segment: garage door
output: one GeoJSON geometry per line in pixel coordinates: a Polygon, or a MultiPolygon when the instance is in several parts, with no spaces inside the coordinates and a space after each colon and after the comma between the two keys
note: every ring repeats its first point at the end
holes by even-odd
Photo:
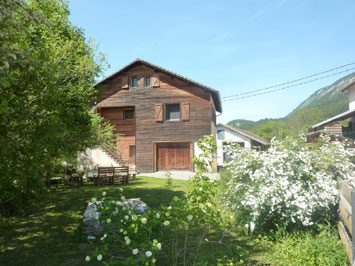
{"type": "Polygon", "coordinates": [[[156,160],[157,164],[157,170],[181,169],[191,169],[190,147],[190,143],[158,143],[156,147],[157,147],[156,156],[157,156],[156,160]]]}

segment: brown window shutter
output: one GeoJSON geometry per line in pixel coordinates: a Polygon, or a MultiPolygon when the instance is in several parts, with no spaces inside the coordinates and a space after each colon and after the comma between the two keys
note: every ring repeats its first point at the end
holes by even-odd
{"type": "Polygon", "coordinates": [[[181,103],[181,119],[182,121],[186,121],[190,120],[190,107],[188,102],[185,102],[181,103]]]}
{"type": "Polygon", "coordinates": [[[127,75],[123,75],[121,78],[121,88],[129,88],[129,77],[127,75]]]}
{"type": "Polygon", "coordinates": [[[151,84],[152,87],[159,87],[160,85],[159,74],[153,74],[151,80],[152,81],[151,84]]]}
{"type": "Polygon", "coordinates": [[[163,104],[155,104],[155,118],[156,122],[163,122],[163,104]]]}

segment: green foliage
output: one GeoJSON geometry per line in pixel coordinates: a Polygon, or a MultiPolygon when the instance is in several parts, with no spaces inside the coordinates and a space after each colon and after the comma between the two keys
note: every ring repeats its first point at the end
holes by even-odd
{"type": "Polygon", "coordinates": [[[289,233],[281,230],[272,235],[272,237],[265,237],[260,240],[267,248],[268,252],[266,253],[266,257],[272,265],[287,266],[345,266],[349,265],[348,259],[343,245],[339,239],[336,229],[328,226],[320,226],[319,231],[315,233],[311,231],[296,231],[289,233]]]}
{"type": "Polygon", "coordinates": [[[316,222],[324,222],[324,220],[334,220],[338,198],[336,178],[339,176],[351,185],[354,181],[352,170],[354,166],[350,158],[354,153],[350,150],[345,149],[344,143],[336,142],[330,142],[330,136],[321,136],[317,143],[311,145],[305,142],[304,135],[297,138],[286,137],[283,141],[273,140],[269,149],[263,152],[257,151],[247,151],[239,147],[230,147],[229,153],[233,160],[227,165],[233,176],[228,183],[224,194],[226,205],[237,214],[237,219],[240,225],[250,225],[251,231],[264,232],[284,227],[288,229],[310,227],[316,222]]]}
{"type": "MultiPolygon", "coordinates": [[[[234,216],[227,216],[221,211],[217,203],[217,193],[218,181],[209,179],[203,172],[210,166],[211,157],[216,147],[214,137],[210,138],[199,140],[198,144],[203,153],[193,159],[196,166],[196,173],[191,181],[191,186],[186,198],[174,197],[168,206],[163,204],[158,208],[150,209],[146,215],[138,215],[133,213],[133,208],[120,207],[112,198],[107,198],[105,191],[101,202],[97,202],[96,197],[92,201],[100,213],[101,211],[100,222],[105,228],[105,233],[98,244],[100,246],[87,260],[103,261],[107,265],[203,265],[245,265],[248,261],[248,252],[236,244],[231,245],[223,242],[224,237],[229,232],[234,216]],[[216,253],[201,255],[202,251],[212,247],[213,249],[223,250],[221,258],[216,258],[216,253]],[[111,250],[109,243],[120,243],[120,249],[111,250]],[[210,232],[213,231],[212,239],[208,239],[210,232]]],[[[120,195],[123,202],[125,200],[124,196],[120,195]]]]}
{"type": "Polygon", "coordinates": [[[0,193],[0,215],[11,213],[14,209],[18,208],[30,202],[43,192],[44,176],[48,175],[52,166],[65,159],[73,159],[78,152],[90,146],[96,145],[103,139],[108,139],[109,129],[104,130],[96,123],[99,119],[96,115],[89,112],[90,102],[98,91],[92,86],[102,69],[103,58],[95,56],[95,47],[91,42],[87,42],[81,29],[71,24],[68,18],[69,12],[66,2],[61,1],[17,0],[2,0],[0,4],[1,15],[0,26],[0,127],[0,170],[1,174],[0,193]]]}

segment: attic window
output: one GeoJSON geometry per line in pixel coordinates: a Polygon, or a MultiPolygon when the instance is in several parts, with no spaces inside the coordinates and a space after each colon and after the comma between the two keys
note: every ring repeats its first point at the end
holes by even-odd
{"type": "Polygon", "coordinates": [[[132,77],[131,82],[131,87],[133,88],[137,88],[137,77],[132,77]]]}
{"type": "Polygon", "coordinates": [[[145,77],[145,87],[151,87],[151,78],[152,77],[149,76],[145,77]]]}

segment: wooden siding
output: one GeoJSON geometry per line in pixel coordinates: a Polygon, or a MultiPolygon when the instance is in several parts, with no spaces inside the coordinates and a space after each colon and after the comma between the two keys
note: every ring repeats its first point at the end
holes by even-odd
{"type": "MultiPolygon", "coordinates": [[[[99,112],[104,118],[110,121],[112,125],[114,125],[116,129],[115,133],[123,134],[125,136],[135,136],[135,120],[124,120],[124,110],[125,108],[121,107],[104,107],[106,108],[101,108],[99,112]]],[[[131,106],[127,106],[126,108],[132,108],[131,107],[131,106]]]]}
{"type": "MultiPolygon", "coordinates": [[[[135,114],[136,126],[135,131],[136,153],[136,166],[138,171],[145,172],[152,172],[154,168],[154,155],[153,142],[195,142],[204,136],[212,134],[211,123],[211,100],[210,93],[202,89],[185,82],[181,80],[160,72],[156,72],[147,66],[142,65],[132,68],[124,73],[130,77],[138,76],[138,88],[121,89],[121,76],[112,80],[106,87],[103,93],[103,100],[97,105],[103,110],[114,107],[135,106],[135,114]],[[156,104],[174,104],[184,102],[189,103],[189,121],[156,122],[155,112],[156,108],[156,104]],[[149,75],[159,79],[159,87],[144,88],[144,77],[149,75]]],[[[103,115],[109,119],[109,116],[103,115]]]]}
{"type": "Polygon", "coordinates": [[[130,165],[135,165],[135,157],[130,157],[130,146],[134,146],[135,144],[135,136],[122,136],[118,138],[117,139],[117,147],[118,149],[121,153],[122,159],[126,161],[130,165]]]}

